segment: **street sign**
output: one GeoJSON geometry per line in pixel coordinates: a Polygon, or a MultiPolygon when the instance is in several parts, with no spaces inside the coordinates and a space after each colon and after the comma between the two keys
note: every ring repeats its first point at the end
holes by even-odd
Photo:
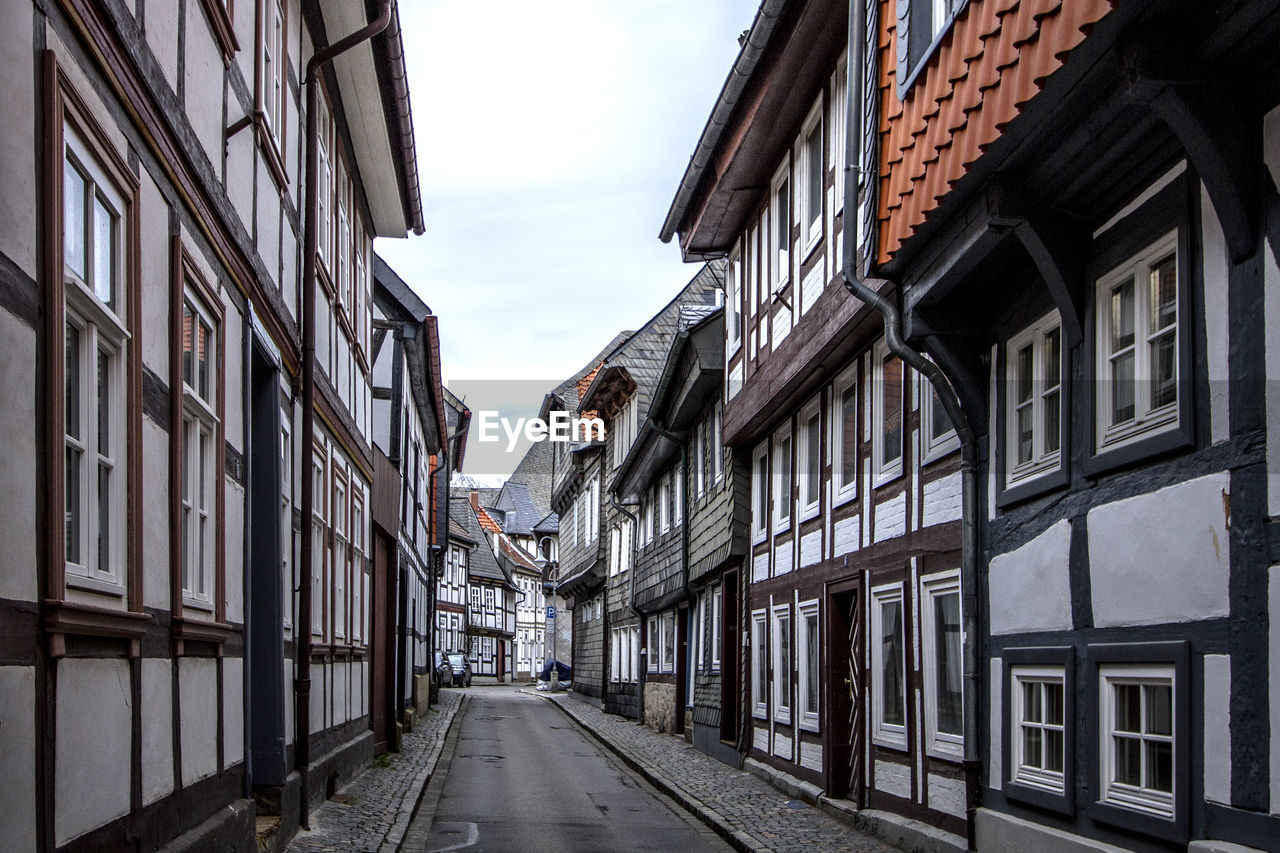
{"type": "Polygon", "coordinates": [[[546,606],[546,619],[556,619],[556,610],[555,606],[546,606]]]}

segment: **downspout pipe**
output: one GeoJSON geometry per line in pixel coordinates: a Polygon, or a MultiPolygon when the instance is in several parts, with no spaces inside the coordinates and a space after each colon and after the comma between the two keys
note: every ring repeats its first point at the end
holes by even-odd
{"type": "Polygon", "coordinates": [[[314,477],[311,451],[314,444],[315,364],[316,257],[318,250],[318,115],[319,103],[318,78],[321,67],[341,54],[384,31],[391,20],[392,0],[381,0],[377,19],[335,43],[315,50],[306,67],[304,82],[306,93],[306,148],[304,182],[305,213],[304,224],[304,260],[302,290],[302,390],[303,402],[301,442],[305,461],[301,468],[301,504],[299,616],[295,630],[295,765],[300,775],[300,825],[309,829],[310,691],[311,626],[312,610],[311,589],[313,562],[312,550],[314,477]]]}
{"type": "MultiPolygon", "coordinates": [[[[641,660],[637,680],[637,724],[644,725],[645,713],[645,704],[644,697],[647,680],[648,636],[642,646],[641,660]]],[[[630,569],[628,608],[639,621],[641,631],[645,629],[645,615],[635,604],[636,579],[637,571],[633,552],[630,569]]],[[[632,530],[638,533],[639,519],[621,503],[614,492],[609,491],[610,504],[619,512],[627,517],[632,522],[632,530]]],[[[634,552],[636,538],[634,534],[631,538],[631,544],[634,552]]]]}
{"type": "Polygon", "coordinates": [[[856,216],[862,140],[860,133],[862,117],[866,30],[865,0],[850,0],[848,40],[848,98],[846,137],[851,143],[846,149],[843,236],[843,276],[846,289],[882,315],[888,349],[929,381],[956,431],[961,447],[962,497],[962,548],[961,565],[964,763],[967,793],[967,828],[969,849],[975,849],[975,814],[980,801],[980,771],[982,764],[978,721],[979,696],[978,565],[978,438],[949,380],[939,366],[906,343],[901,332],[901,318],[896,305],[871,286],[858,274],[856,216]]]}

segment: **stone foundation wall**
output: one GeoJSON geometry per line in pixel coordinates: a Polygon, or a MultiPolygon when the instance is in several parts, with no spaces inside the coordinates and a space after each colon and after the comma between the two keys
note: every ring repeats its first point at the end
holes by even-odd
{"type": "Polygon", "coordinates": [[[645,683],[645,724],[659,732],[669,732],[674,730],[676,721],[675,694],[675,684],[645,683]]]}

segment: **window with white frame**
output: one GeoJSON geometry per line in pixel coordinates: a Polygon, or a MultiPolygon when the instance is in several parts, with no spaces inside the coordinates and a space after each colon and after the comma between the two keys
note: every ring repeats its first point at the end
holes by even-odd
{"type": "Polygon", "coordinates": [[[759,445],[753,455],[752,472],[752,529],[753,541],[760,541],[764,539],[767,530],[769,499],[768,441],[764,441],[759,445]]]}
{"type": "Polygon", "coordinates": [[[1101,798],[1103,802],[1166,818],[1173,818],[1175,809],[1175,717],[1174,713],[1175,669],[1172,665],[1140,665],[1114,664],[1099,667],[1101,798]]]}
{"type": "Polygon", "coordinates": [[[775,435],[774,442],[776,449],[773,456],[774,470],[774,522],[775,532],[780,532],[789,527],[791,517],[792,491],[792,437],[789,424],[775,435]]]}
{"type": "Polygon", "coordinates": [[[635,439],[637,430],[638,402],[634,394],[621,408],[614,420],[615,437],[613,443],[613,467],[617,468],[625,459],[635,439]]]}
{"type": "Polygon", "coordinates": [[[710,606],[710,623],[711,667],[713,672],[718,672],[721,666],[722,632],[722,608],[723,604],[722,587],[718,585],[712,588],[710,606]]]}
{"type": "Polygon", "coordinates": [[[619,528],[616,526],[610,529],[609,573],[610,577],[616,575],[620,572],[620,537],[619,528]]]}
{"type": "Polygon", "coordinates": [[[797,467],[799,486],[799,516],[802,521],[818,515],[820,503],[822,462],[823,462],[820,399],[815,399],[800,413],[800,426],[797,467]]]}
{"type": "Polygon", "coordinates": [[[906,49],[904,53],[905,67],[902,73],[904,83],[910,79],[922,62],[938,35],[950,19],[952,0],[909,0],[908,5],[909,10],[905,27],[906,49]]]}
{"type": "Polygon", "coordinates": [[[1063,372],[1061,326],[1058,312],[1054,310],[1011,339],[1006,346],[1006,452],[1006,485],[1011,485],[1060,468],[1062,435],[1062,382],[1063,372]]]}
{"type": "Polygon", "coordinates": [[[647,620],[646,626],[647,640],[647,671],[653,673],[659,673],[661,664],[661,638],[660,621],[658,615],[650,615],[647,620]]]}
{"type": "Polygon", "coordinates": [[[595,541],[599,533],[599,477],[592,477],[588,494],[587,521],[586,541],[590,543],[595,541]]]}
{"type": "Polygon", "coordinates": [[[769,669],[769,649],[767,643],[767,615],[764,609],[752,612],[752,628],[750,640],[751,654],[752,713],[754,717],[762,719],[767,718],[769,669]]]}
{"type": "Polygon", "coordinates": [[[740,346],[742,329],[741,316],[741,253],[736,243],[728,258],[725,270],[725,288],[726,302],[725,309],[726,347],[726,358],[732,356],[740,346]]]}
{"type": "Polygon", "coordinates": [[[63,179],[64,383],[64,446],[65,556],[67,577],[73,584],[116,594],[123,594],[126,553],[125,497],[128,483],[127,448],[127,362],[130,337],[127,324],[125,200],[88,147],[70,126],[64,126],[63,179]]]}
{"type": "Polygon", "coordinates": [[[840,213],[844,204],[844,193],[847,123],[848,64],[846,51],[841,58],[832,79],[832,88],[830,131],[830,161],[833,169],[834,199],[834,213],[840,213]]]}
{"type": "Polygon", "coordinates": [[[345,480],[341,478],[335,478],[333,505],[333,532],[334,554],[331,577],[332,593],[332,606],[331,627],[334,638],[345,639],[347,635],[347,579],[349,571],[348,558],[348,542],[347,515],[349,506],[345,480]]]}
{"type": "Polygon", "coordinates": [[[791,684],[792,666],[791,637],[791,617],[789,605],[779,605],[772,610],[772,700],[774,721],[790,725],[791,719],[791,684]]]}
{"type": "Polygon", "coordinates": [[[962,645],[959,573],[954,571],[922,578],[922,652],[924,671],[924,694],[927,749],[932,753],[963,757],[963,702],[962,645]]]}
{"type": "Polygon", "coordinates": [[[676,626],[675,613],[672,609],[663,613],[660,618],[660,624],[661,640],[660,644],[661,660],[661,673],[671,673],[675,672],[676,648],[676,626]]]}
{"type": "Polygon", "coordinates": [[[213,313],[188,280],[182,308],[182,447],[183,459],[181,501],[183,549],[183,595],[185,604],[212,610],[216,565],[216,491],[219,486],[217,440],[219,418],[217,402],[217,323],[213,313]]]}
{"type": "Polygon", "coordinates": [[[634,523],[629,518],[622,522],[619,530],[620,538],[619,573],[625,573],[631,567],[634,532],[634,523]]]}
{"type": "Polygon", "coordinates": [[[269,0],[262,7],[265,18],[263,22],[261,100],[262,114],[269,132],[278,150],[282,149],[284,141],[284,120],[287,88],[285,82],[285,18],[282,3],[278,0],[269,0]]]}
{"type": "Polygon", "coordinates": [[[873,740],[880,744],[902,748],[906,748],[906,699],[904,601],[901,583],[873,588],[871,614],[873,740]]]}
{"type": "Polygon", "coordinates": [[[712,432],[710,446],[712,450],[714,480],[718,482],[723,478],[725,457],[731,451],[722,445],[722,413],[721,404],[717,401],[712,416],[712,432]]]}
{"type": "Polygon", "coordinates": [[[873,362],[874,379],[873,412],[873,460],[875,481],[878,485],[889,481],[902,474],[903,469],[904,431],[904,366],[901,360],[889,352],[887,345],[882,342],[874,349],[873,362]]]}
{"type": "Polygon", "coordinates": [[[622,681],[623,667],[623,662],[625,651],[623,643],[623,629],[614,628],[610,633],[610,681],[615,682],[622,681]]]}
{"type": "MultiPolygon", "coordinates": [[[[769,247],[771,292],[776,292],[784,287],[789,281],[791,223],[789,162],[784,162],[772,181],[772,192],[770,208],[769,247]]],[[[761,346],[765,345],[762,339],[761,346]]]]}
{"type": "Polygon", "coordinates": [[[799,604],[797,613],[798,700],[799,712],[798,723],[801,728],[813,731],[819,731],[821,680],[821,650],[819,628],[819,605],[817,599],[799,604]]]}
{"type": "Polygon", "coordinates": [[[671,529],[671,482],[670,475],[666,474],[661,477],[658,484],[658,501],[660,532],[665,533],[671,529]]]}
{"type": "Polygon", "coordinates": [[[821,236],[823,229],[822,219],[825,176],[823,157],[823,142],[822,101],[820,96],[802,127],[800,149],[800,175],[797,180],[800,185],[801,233],[806,256],[821,236]]]}
{"type": "Polygon", "coordinates": [[[1096,444],[1099,451],[1175,426],[1178,420],[1179,368],[1178,310],[1180,291],[1177,258],[1177,231],[1172,231],[1101,277],[1096,284],[1097,419],[1096,444]]]}
{"type": "Polygon", "coordinates": [[[653,539],[654,521],[654,501],[652,491],[649,491],[646,495],[643,502],[643,511],[642,536],[645,544],[651,543],[653,539]]]}
{"type": "Polygon", "coordinates": [[[1058,795],[1065,793],[1066,740],[1065,699],[1065,668],[1061,666],[1040,666],[1029,665],[1010,667],[1011,711],[1010,754],[1011,758],[1010,781],[1058,795]]]}
{"type": "Polygon", "coordinates": [[[832,482],[834,502],[844,502],[856,496],[858,477],[858,439],[859,433],[858,412],[857,377],[855,365],[837,377],[833,387],[832,414],[832,482]]]}
{"type": "Polygon", "coordinates": [[[683,522],[683,500],[685,476],[684,466],[680,465],[673,471],[672,478],[673,525],[678,526],[683,522]]]}
{"type": "Polygon", "coordinates": [[[324,635],[324,579],[327,569],[329,553],[327,549],[327,515],[329,503],[329,492],[327,476],[328,466],[324,448],[317,447],[314,452],[313,461],[313,508],[312,547],[313,561],[319,555],[318,565],[315,565],[310,573],[311,578],[312,600],[315,604],[311,609],[313,635],[324,635]]]}
{"type": "Polygon", "coordinates": [[[693,442],[693,454],[694,464],[693,477],[694,493],[697,498],[703,497],[705,487],[705,478],[706,448],[704,422],[699,423],[694,429],[693,442]]]}
{"type": "MultiPolygon", "coordinates": [[[[710,595],[709,590],[704,589],[697,594],[696,607],[691,611],[690,638],[690,648],[692,665],[689,671],[700,673],[704,671],[707,623],[706,619],[710,595]]],[[[690,693],[690,701],[693,693],[690,693]]]]}
{"type": "Polygon", "coordinates": [[[917,373],[921,405],[921,426],[922,460],[926,462],[936,460],[958,449],[960,445],[957,433],[933,384],[922,374],[917,373]]]}

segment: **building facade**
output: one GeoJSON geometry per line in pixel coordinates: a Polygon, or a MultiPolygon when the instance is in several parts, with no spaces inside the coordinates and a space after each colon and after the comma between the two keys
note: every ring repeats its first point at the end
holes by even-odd
{"type": "Polygon", "coordinates": [[[0,763],[14,793],[0,818],[0,835],[14,850],[155,849],[182,835],[207,845],[253,849],[256,816],[275,819],[270,845],[286,840],[332,780],[347,780],[372,754],[369,689],[371,448],[369,303],[373,237],[402,237],[422,224],[398,22],[319,69],[319,78],[303,86],[314,47],[366,25],[363,7],[236,3],[132,4],[70,2],[8,3],[0,14],[0,53],[13,73],[0,180],[10,200],[1,230],[0,336],[5,342],[3,427],[6,467],[15,481],[0,527],[17,546],[0,578],[6,633],[0,699],[6,746],[0,763]],[[317,208],[305,209],[304,104],[308,87],[320,95],[317,208]],[[315,297],[315,382],[303,382],[303,307],[315,297]],[[362,100],[380,119],[360,126],[346,123],[342,106],[362,100]]]}

